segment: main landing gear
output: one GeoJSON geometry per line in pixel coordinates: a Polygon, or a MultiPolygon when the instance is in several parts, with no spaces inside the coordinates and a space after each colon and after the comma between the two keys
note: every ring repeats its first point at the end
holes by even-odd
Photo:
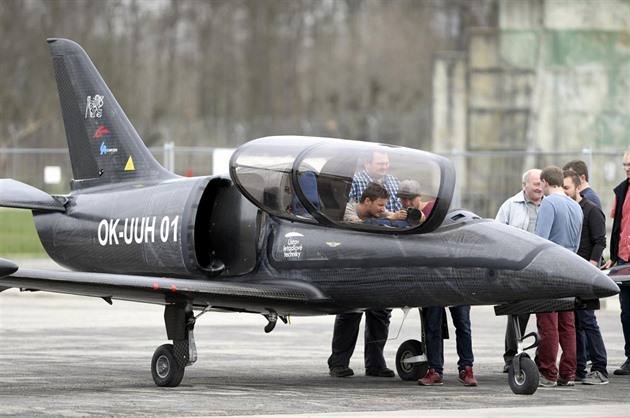
{"type": "Polygon", "coordinates": [[[418,380],[426,375],[429,367],[426,355],[425,336],[424,330],[425,328],[425,321],[422,312],[422,307],[418,309],[420,316],[422,341],[412,340],[408,340],[402,343],[399,347],[396,354],[396,366],[397,372],[400,378],[407,381],[418,380]]]}
{"type": "Polygon", "coordinates": [[[184,375],[185,367],[193,364],[197,359],[197,354],[193,331],[196,319],[207,311],[203,310],[196,318],[193,313],[192,306],[188,304],[173,304],[171,305],[166,305],[164,316],[167,334],[167,338],[173,341],[173,344],[165,344],[157,348],[153,356],[151,364],[151,369],[153,378],[156,385],[164,387],[175,387],[179,385],[184,375]]]}
{"type": "Polygon", "coordinates": [[[508,372],[508,382],[513,393],[518,394],[530,395],[536,392],[539,382],[539,375],[538,368],[534,362],[525,351],[538,346],[540,342],[537,332],[532,332],[522,337],[517,314],[511,314],[510,319],[513,323],[516,332],[517,346],[517,353],[514,357],[508,372]],[[534,342],[526,348],[522,348],[524,339],[530,338],[534,338],[534,342]]]}

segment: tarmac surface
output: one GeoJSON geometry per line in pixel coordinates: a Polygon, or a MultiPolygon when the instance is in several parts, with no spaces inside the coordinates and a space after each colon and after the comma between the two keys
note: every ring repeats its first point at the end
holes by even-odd
{"type": "MultiPolygon", "coordinates": [[[[500,416],[525,417],[537,416],[576,417],[630,416],[630,376],[614,376],[611,372],[624,361],[623,340],[618,310],[613,307],[597,313],[608,352],[610,384],[601,386],[578,385],[574,387],[540,388],[531,396],[513,394],[508,385],[507,376],[501,372],[505,318],[495,316],[491,307],[472,307],[474,368],[479,387],[465,387],[458,383],[454,331],[449,314],[449,326],[452,338],[445,341],[445,384],[441,387],[420,387],[415,382],[392,378],[366,377],[362,360],[363,342],[361,337],[351,363],[356,376],[348,378],[328,377],[327,359],[329,355],[334,317],[293,317],[290,324],[279,323],[270,335],[263,332],[266,321],[261,315],[208,313],[198,319],[195,331],[198,354],[198,362],[187,368],[181,385],[176,388],[159,388],[153,382],[149,368],[153,352],[159,345],[167,343],[161,306],[115,301],[112,307],[101,299],[45,293],[24,293],[11,289],[0,294],[0,416],[220,416],[329,417],[382,416],[401,417],[425,415],[435,417],[465,416],[470,417],[500,416]]],[[[395,310],[385,351],[389,366],[395,368],[394,361],[397,347],[407,339],[419,339],[420,328],[417,311],[412,310],[404,323],[402,310],[395,310]]]]}

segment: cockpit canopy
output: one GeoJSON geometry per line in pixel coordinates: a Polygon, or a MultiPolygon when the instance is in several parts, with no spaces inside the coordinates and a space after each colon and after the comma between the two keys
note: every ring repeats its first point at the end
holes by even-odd
{"type": "MultiPolygon", "coordinates": [[[[293,136],[277,136],[257,139],[244,144],[235,151],[230,161],[230,176],[242,193],[255,205],[270,215],[293,221],[344,228],[393,233],[412,233],[430,232],[441,224],[449,208],[455,184],[455,170],[451,161],[435,154],[408,148],[383,144],[328,138],[293,136]],[[344,213],[350,198],[353,181],[358,182],[358,177],[376,179],[384,170],[389,177],[382,185],[399,193],[400,181],[413,180],[402,184],[419,184],[421,201],[427,203],[426,218],[420,223],[409,220],[368,219],[363,222],[344,222],[344,213]],[[374,173],[375,166],[370,164],[374,155],[381,155],[380,173],[374,173]]],[[[402,201],[394,195],[392,200],[400,209],[402,201]]]]}

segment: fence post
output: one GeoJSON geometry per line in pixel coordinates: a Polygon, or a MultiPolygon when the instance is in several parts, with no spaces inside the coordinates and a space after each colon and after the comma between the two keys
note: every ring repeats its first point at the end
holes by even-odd
{"type": "Polygon", "coordinates": [[[175,147],[173,142],[165,142],[163,147],[164,151],[164,167],[169,171],[174,173],[175,169],[175,161],[174,163],[175,158],[174,153],[175,155],[175,147]]]}

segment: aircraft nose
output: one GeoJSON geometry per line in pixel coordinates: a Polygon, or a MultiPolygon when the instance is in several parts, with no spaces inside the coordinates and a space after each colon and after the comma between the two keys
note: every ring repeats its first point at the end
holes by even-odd
{"type": "Polygon", "coordinates": [[[602,272],[606,280],[598,280],[594,285],[594,292],[598,298],[603,298],[616,295],[620,292],[620,288],[612,279],[602,272]]]}
{"type": "Polygon", "coordinates": [[[568,296],[574,296],[585,300],[603,298],[613,296],[619,293],[619,288],[615,282],[606,274],[579,256],[566,249],[559,246],[553,246],[542,251],[533,261],[532,265],[547,266],[547,268],[543,268],[544,274],[539,280],[544,280],[546,276],[553,284],[549,283],[548,291],[562,293],[561,289],[565,287],[565,293],[569,288],[573,294],[568,296]]]}

